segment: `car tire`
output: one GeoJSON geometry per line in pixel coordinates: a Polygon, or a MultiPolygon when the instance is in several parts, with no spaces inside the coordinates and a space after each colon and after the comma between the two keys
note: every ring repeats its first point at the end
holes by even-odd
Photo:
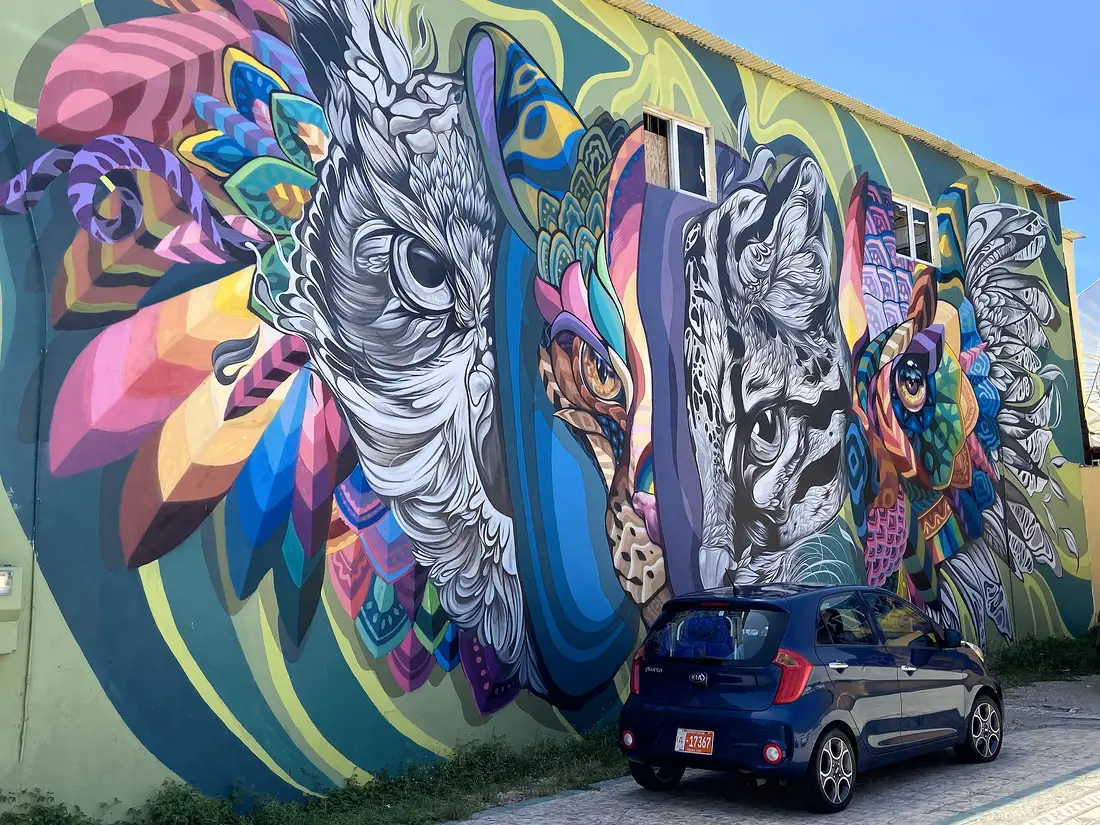
{"type": "Polygon", "coordinates": [[[803,796],[806,807],[817,813],[839,813],[847,808],[853,796],[856,777],[856,751],[849,736],[840,728],[830,728],[821,735],[814,749],[807,772],[803,780],[803,796]]]}
{"type": "Polygon", "coordinates": [[[967,719],[967,734],[965,742],[955,748],[956,753],[962,761],[973,763],[986,763],[994,761],[999,756],[1003,742],[1003,715],[999,703],[989,695],[984,693],[978,695],[967,719]]]}
{"type": "Polygon", "coordinates": [[[629,765],[630,774],[636,783],[643,788],[653,791],[664,791],[669,790],[677,786],[683,778],[686,770],[682,767],[674,767],[670,766],[658,767],[631,761],[629,765]]]}

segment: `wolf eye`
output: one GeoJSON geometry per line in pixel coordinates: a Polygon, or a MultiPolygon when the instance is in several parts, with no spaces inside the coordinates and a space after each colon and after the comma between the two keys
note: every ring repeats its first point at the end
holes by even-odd
{"type": "Polygon", "coordinates": [[[408,235],[395,240],[392,252],[392,281],[395,290],[404,301],[413,308],[429,313],[446,313],[453,304],[453,295],[450,288],[450,267],[437,254],[420,240],[408,235]]]}
{"type": "Polygon", "coordinates": [[[596,352],[590,345],[583,341],[579,341],[581,348],[580,364],[582,377],[586,386],[592,394],[602,401],[616,401],[623,390],[623,384],[610,363],[596,352]]]}
{"type": "Polygon", "coordinates": [[[749,449],[754,459],[760,463],[767,464],[774,463],[779,456],[782,444],[782,422],[774,409],[768,408],[757,414],[753,421],[749,439],[749,449]]]}

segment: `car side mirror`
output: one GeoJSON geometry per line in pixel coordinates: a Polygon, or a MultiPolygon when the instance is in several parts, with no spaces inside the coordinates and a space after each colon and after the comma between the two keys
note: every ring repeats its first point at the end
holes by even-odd
{"type": "Polygon", "coordinates": [[[961,647],[963,640],[961,633],[957,630],[953,629],[947,629],[944,633],[944,638],[943,643],[945,648],[954,649],[961,647]]]}

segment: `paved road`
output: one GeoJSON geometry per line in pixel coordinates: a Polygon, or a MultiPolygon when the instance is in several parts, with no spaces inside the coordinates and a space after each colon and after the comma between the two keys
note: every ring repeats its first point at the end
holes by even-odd
{"type": "MultiPolygon", "coordinates": [[[[1074,689],[1036,687],[1010,696],[1006,704],[1011,723],[1001,758],[987,766],[961,765],[950,751],[861,776],[850,809],[839,817],[847,825],[881,825],[895,821],[909,825],[1078,825],[1100,822],[1100,714],[1092,714],[1100,689],[1078,683],[1074,689]]],[[[792,789],[770,784],[754,788],[744,787],[723,776],[701,772],[688,774],[679,790],[662,794],[646,793],[629,780],[617,780],[594,789],[490,810],[474,818],[476,825],[700,825],[735,822],[747,825],[780,825],[823,820],[803,811],[792,789]]]]}

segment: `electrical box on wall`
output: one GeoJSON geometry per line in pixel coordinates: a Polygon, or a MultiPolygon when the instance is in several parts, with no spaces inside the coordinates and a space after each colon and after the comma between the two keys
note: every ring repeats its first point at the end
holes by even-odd
{"type": "Polygon", "coordinates": [[[0,565],[0,655],[9,654],[16,650],[18,637],[18,622],[22,607],[21,571],[17,568],[9,565],[0,565]]]}

